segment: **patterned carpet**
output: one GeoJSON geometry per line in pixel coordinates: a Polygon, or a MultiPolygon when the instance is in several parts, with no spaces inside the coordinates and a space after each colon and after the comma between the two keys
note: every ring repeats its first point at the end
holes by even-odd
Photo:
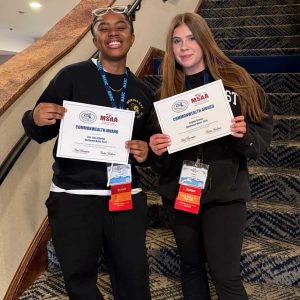
{"type": "MultiPolygon", "coordinates": [[[[67,300],[68,298],[64,286],[63,278],[60,270],[52,271],[48,271],[44,273],[36,280],[35,284],[22,295],[19,299],[22,300],[67,300]]],[[[288,300],[299,300],[300,296],[300,288],[290,288],[283,286],[274,286],[255,283],[246,283],[245,287],[250,300],[273,300],[277,299],[288,300]]],[[[154,300],[183,300],[181,292],[180,283],[178,278],[166,277],[156,274],[151,274],[150,278],[151,290],[151,295],[154,300]]],[[[111,291],[109,276],[104,273],[100,273],[98,279],[98,286],[102,293],[105,300],[113,300],[111,291]]],[[[217,298],[212,283],[210,285],[212,300],[216,300],[217,298]]]]}

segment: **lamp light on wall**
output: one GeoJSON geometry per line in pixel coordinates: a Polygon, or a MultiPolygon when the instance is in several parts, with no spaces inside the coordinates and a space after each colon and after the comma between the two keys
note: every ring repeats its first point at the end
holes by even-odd
{"type": "Polygon", "coordinates": [[[33,9],[40,9],[42,7],[41,3],[40,3],[36,1],[31,1],[29,4],[29,6],[33,9]]]}

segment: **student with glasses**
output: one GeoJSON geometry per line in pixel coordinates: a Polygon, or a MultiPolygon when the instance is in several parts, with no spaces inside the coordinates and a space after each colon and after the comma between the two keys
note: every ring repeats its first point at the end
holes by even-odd
{"type": "MultiPolygon", "coordinates": [[[[167,151],[172,142],[167,134],[157,133],[150,137],[150,146],[153,152],[152,168],[160,174],[158,190],[169,218],[176,242],[181,263],[181,275],[184,300],[210,300],[206,264],[219,300],[243,300],[248,299],[240,277],[240,261],[244,229],[246,222],[246,203],[250,198],[249,175],[247,165],[247,159],[257,159],[269,146],[272,136],[272,114],[268,100],[263,90],[244,69],[232,62],[218,46],[206,22],[200,15],[193,13],[183,13],[175,16],[171,22],[166,39],[166,49],[162,66],[162,84],[159,90],[159,99],[164,99],[221,79],[225,87],[226,95],[234,116],[231,127],[232,134],[170,154],[167,151]],[[187,170],[189,161],[192,167],[191,172],[184,175],[189,179],[200,178],[205,184],[200,188],[190,188],[178,183],[182,169],[187,170]],[[202,174],[207,174],[206,180],[202,174]]],[[[159,123],[155,120],[155,132],[160,132],[159,123]]],[[[189,102],[187,98],[186,104],[191,105],[193,99],[189,102]]],[[[211,103],[218,102],[214,98],[211,103]]]]}
{"type": "Polygon", "coordinates": [[[131,185],[127,185],[126,201],[130,201],[132,207],[125,210],[112,210],[110,204],[113,199],[110,188],[107,184],[109,173],[106,163],[58,157],[56,155],[57,142],[54,149],[53,177],[49,197],[46,202],[54,247],[61,266],[69,299],[91,300],[104,299],[96,284],[98,275],[99,259],[102,249],[109,271],[115,300],[150,300],[149,275],[145,243],[145,236],[147,216],[147,197],[139,187],[138,176],[135,166],[144,162],[148,154],[147,136],[144,129],[152,107],[153,99],[152,93],[126,66],[126,56],[134,41],[133,24],[126,14],[127,7],[109,7],[94,10],[91,28],[94,43],[99,51],[99,58],[66,66],[55,76],[38,100],[33,110],[25,112],[22,120],[25,131],[29,137],[41,143],[57,137],[61,120],[67,113],[62,105],[63,100],[135,111],[132,140],[125,142],[129,153],[129,163],[131,167],[131,185]]]}

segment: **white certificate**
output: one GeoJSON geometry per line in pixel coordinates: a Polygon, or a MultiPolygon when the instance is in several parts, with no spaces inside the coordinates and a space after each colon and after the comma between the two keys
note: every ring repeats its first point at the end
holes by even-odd
{"type": "Polygon", "coordinates": [[[64,100],[63,105],[67,110],[64,117],[61,121],[59,133],[57,152],[58,157],[77,159],[111,163],[126,164],[128,161],[129,152],[125,147],[125,141],[131,140],[135,113],[132,111],[93,105],[68,101],[64,100]]]}
{"type": "Polygon", "coordinates": [[[233,116],[231,108],[227,98],[223,84],[221,79],[213,82],[168,98],[155,102],[154,105],[163,134],[164,133],[169,135],[171,139],[171,144],[168,148],[168,152],[172,153],[200,144],[231,134],[230,126],[233,116]]]}

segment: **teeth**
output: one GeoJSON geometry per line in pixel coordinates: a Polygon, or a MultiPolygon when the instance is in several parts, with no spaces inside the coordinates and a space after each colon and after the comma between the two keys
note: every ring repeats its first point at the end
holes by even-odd
{"type": "Polygon", "coordinates": [[[118,45],[121,43],[118,41],[113,41],[109,42],[109,45],[118,45]]]}

